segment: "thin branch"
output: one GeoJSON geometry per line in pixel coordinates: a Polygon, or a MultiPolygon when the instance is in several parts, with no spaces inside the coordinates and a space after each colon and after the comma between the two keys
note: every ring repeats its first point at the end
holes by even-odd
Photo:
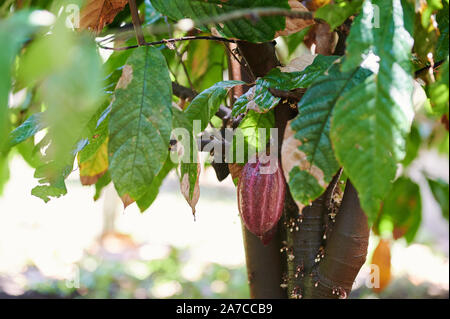
{"type": "MultiPolygon", "coordinates": [[[[229,53],[241,66],[244,71],[252,80],[253,81],[257,80],[256,79],[249,67],[248,64],[244,64],[236,55],[231,48],[227,45],[225,45],[225,47],[229,53]]],[[[237,50],[237,45],[236,48],[237,50]]]]}
{"type": "Polygon", "coordinates": [[[139,45],[140,46],[144,44],[145,43],[145,39],[142,31],[140,19],[137,6],[135,0],[128,0],[132,18],[132,20],[136,34],[137,41],[139,45]]]}
{"type": "MultiPolygon", "coordinates": [[[[192,27],[198,27],[205,26],[209,24],[216,24],[237,19],[245,18],[255,22],[257,22],[260,17],[271,16],[283,16],[292,18],[296,18],[319,21],[319,19],[314,19],[312,12],[301,12],[278,8],[253,8],[249,9],[238,10],[213,17],[199,20],[193,20],[194,26],[192,27]]],[[[201,39],[235,43],[235,40],[218,37],[199,36],[201,37],[187,37],[144,43],[141,45],[157,45],[169,42],[192,40],[197,40],[201,39]]],[[[162,29],[161,27],[151,25],[143,27],[145,32],[153,34],[164,33],[166,32],[166,28],[162,29]]],[[[105,49],[120,50],[132,49],[138,47],[138,45],[121,48],[110,48],[104,47],[105,49]]]]}
{"type": "Polygon", "coordinates": [[[415,76],[416,78],[420,76],[423,73],[427,72],[431,67],[433,70],[433,71],[439,67],[439,66],[445,62],[445,60],[441,60],[436,62],[432,65],[428,65],[422,68],[415,71],[415,76]]]}
{"type": "MultiPolygon", "coordinates": [[[[234,43],[236,42],[236,40],[219,37],[213,36],[184,36],[186,37],[168,39],[164,39],[159,41],[150,42],[146,42],[141,45],[146,46],[151,46],[172,43],[181,41],[202,40],[209,40],[221,42],[234,43]]],[[[99,48],[117,51],[121,51],[131,49],[137,48],[139,45],[135,45],[124,47],[115,48],[111,47],[106,47],[100,44],[98,44],[99,48]]]]}

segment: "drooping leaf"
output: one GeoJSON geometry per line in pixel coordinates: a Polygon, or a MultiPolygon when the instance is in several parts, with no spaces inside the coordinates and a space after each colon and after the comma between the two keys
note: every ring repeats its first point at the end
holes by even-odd
{"type": "MultiPolygon", "coordinates": [[[[194,217],[196,212],[195,208],[197,203],[199,199],[200,193],[199,181],[200,171],[201,170],[200,165],[198,158],[197,159],[197,163],[180,163],[180,186],[181,192],[190,206],[192,210],[194,217]]],[[[195,150],[195,155],[199,154],[195,150]]]]}
{"type": "Polygon", "coordinates": [[[0,51],[0,152],[2,150],[8,140],[8,136],[10,128],[8,113],[8,98],[11,87],[11,73],[13,60],[22,45],[36,28],[29,20],[29,12],[23,11],[13,15],[8,19],[0,21],[0,47],[2,48],[0,51]]]}
{"type": "Polygon", "coordinates": [[[60,180],[56,183],[54,183],[50,185],[39,185],[33,188],[31,192],[32,195],[41,198],[46,204],[49,200],[50,202],[51,197],[58,198],[62,196],[67,194],[67,190],[65,184],[63,180],[60,180]]]}
{"type": "Polygon", "coordinates": [[[365,54],[372,52],[380,57],[378,73],[373,75],[349,91],[338,101],[334,110],[331,131],[331,137],[337,159],[344,168],[358,191],[363,209],[369,217],[369,222],[373,222],[380,208],[380,204],[389,190],[397,170],[397,163],[405,157],[405,141],[413,119],[412,99],[413,87],[412,66],[410,60],[413,41],[412,34],[414,12],[409,2],[397,0],[391,1],[380,0],[374,1],[368,0],[364,3],[362,12],[353,25],[348,40],[348,59],[344,62],[343,70],[351,70],[362,62],[365,54]],[[380,19],[378,29],[372,24],[371,17],[373,8],[372,3],[380,8],[380,19]]]}
{"type": "Polygon", "coordinates": [[[364,0],[356,0],[352,1],[346,0],[338,0],[321,7],[315,12],[315,17],[323,20],[327,22],[333,30],[345,22],[346,19],[352,15],[357,13],[360,9],[364,0]]]}
{"type": "Polygon", "coordinates": [[[42,112],[33,114],[18,127],[10,133],[9,138],[9,146],[12,147],[24,141],[33,136],[38,132],[43,129],[47,126],[44,121],[44,117],[42,112]]]}
{"type": "MultiPolygon", "coordinates": [[[[259,0],[255,1],[251,0],[231,0],[227,1],[213,0],[174,0],[170,1],[162,0],[151,0],[151,2],[156,9],[163,14],[174,20],[179,20],[185,18],[190,18],[200,23],[206,19],[217,17],[224,14],[239,10],[251,8],[262,8],[266,7],[271,8],[275,7],[289,9],[288,0],[259,0]]],[[[260,17],[256,22],[246,18],[242,18],[214,24],[214,26],[223,36],[227,37],[236,38],[253,42],[261,42],[273,40],[276,32],[285,29],[285,17],[279,16],[273,16],[271,17],[260,17]]],[[[207,30],[203,25],[202,30],[207,30]]]]}
{"type": "Polygon", "coordinates": [[[108,148],[111,177],[120,196],[128,196],[134,200],[140,199],[146,192],[148,187],[161,169],[167,157],[172,123],[171,101],[172,97],[171,82],[165,60],[160,51],[153,47],[141,47],[136,49],[129,58],[117,87],[109,121],[110,140],[108,148]]]}
{"type": "Polygon", "coordinates": [[[39,184],[41,185],[36,186],[32,189],[31,194],[42,199],[46,203],[53,197],[58,198],[68,193],[65,184],[65,179],[68,177],[72,170],[74,160],[74,156],[68,154],[64,161],[61,159],[57,160],[59,161],[51,160],[45,163],[41,166],[37,168],[35,172],[34,177],[39,179],[39,184]]]}
{"type": "Polygon", "coordinates": [[[124,9],[125,5],[129,2],[126,0],[88,0],[86,4],[83,8],[81,12],[80,27],[83,29],[91,29],[97,33],[99,33],[104,27],[106,25],[112,22],[117,14],[124,9]]]}
{"type": "Polygon", "coordinates": [[[318,77],[309,88],[298,105],[299,113],[296,118],[288,123],[285,133],[282,152],[283,169],[294,199],[303,205],[307,205],[324,191],[339,167],[334,155],[330,137],[330,129],[332,113],[337,103],[341,100],[343,95],[369,75],[369,71],[361,68],[351,72],[341,73],[339,64],[333,66],[322,76],[318,77]]]}
{"type": "Polygon", "coordinates": [[[442,180],[438,179],[439,180],[435,180],[428,178],[427,177],[428,184],[432,192],[434,197],[439,204],[441,208],[442,214],[448,221],[449,218],[449,184],[446,182],[442,180]]]}
{"type": "Polygon", "coordinates": [[[85,145],[85,139],[88,135],[88,127],[98,108],[102,103],[101,83],[102,79],[101,61],[93,39],[89,37],[75,33],[66,28],[63,20],[58,20],[51,33],[44,37],[38,38],[29,45],[21,60],[18,72],[20,80],[24,83],[30,85],[36,84],[40,97],[47,108],[43,115],[43,122],[48,125],[48,132],[44,140],[49,147],[45,150],[44,165],[36,170],[35,175],[39,178],[44,177],[39,182],[45,184],[34,189],[31,194],[37,194],[47,201],[49,196],[57,196],[65,194],[64,180],[72,169],[75,154],[85,145]]]}
{"type": "Polygon", "coordinates": [[[383,202],[383,205],[379,215],[374,225],[376,232],[382,236],[389,235],[393,232],[394,240],[404,236],[408,243],[412,242],[416,234],[421,222],[422,209],[420,189],[419,186],[407,177],[401,177],[395,181],[390,192],[383,202]]]}

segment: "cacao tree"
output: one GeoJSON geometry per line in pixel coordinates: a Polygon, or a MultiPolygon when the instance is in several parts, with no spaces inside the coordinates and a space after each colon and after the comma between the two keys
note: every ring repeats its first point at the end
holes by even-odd
{"type": "MultiPolygon", "coordinates": [[[[172,171],[178,172],[181,191],[193,213],[200,197],[199,176],[203,169],[198,152],[210,152],[210,168],[215,170],[219,183],[230,175],[236,185],[237,203],[242,219],[249,285],[252,298],[348,298],[355,278],[366,259],[370,228],[382,239],[373,260],[382,270],[382,286],[390,280],[389,242],[402,237],[412,243],[421,222],[420,187],[408,176],[408,168],[423,148],[435,148],[448,157],[449,104],[449,27],[448,0],[337,0],[331,1],[299,0],[97,0],[77,1],[5,0],[0,6],[0,191],[9,176],[8,161],[17,153],[35,170],[37,184],[30,192],[46,202],[67,193],[65,180],[75,167],[79,169],[81,184],[96,188],[95,201],[104,187],[112,182],[125,207],[135,203],[143,213],[151,207],[166,176],[172,171]]],[[[449,183],[425,174],[432,192],[448,221],[449,183]]]]}

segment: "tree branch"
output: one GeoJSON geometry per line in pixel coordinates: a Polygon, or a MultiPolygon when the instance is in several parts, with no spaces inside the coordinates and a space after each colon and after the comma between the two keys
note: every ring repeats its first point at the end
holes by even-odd
{"type": "Polygon", "coordinates": [[[145,43],[145,39],[142,31],[140,19],[137,6],[135,0],[128,0],[133,23],[136,35],[137,41],[139,46],[143,45],[145,43]]]}
{"type": "Polygon", "coordinates": [[[186,87],[180,85],[174,82],[172,82],[172,90],[174,95],[182,99],[189,100],[187,101],[192,101],[198,94],[196,91],[186,87]]]}

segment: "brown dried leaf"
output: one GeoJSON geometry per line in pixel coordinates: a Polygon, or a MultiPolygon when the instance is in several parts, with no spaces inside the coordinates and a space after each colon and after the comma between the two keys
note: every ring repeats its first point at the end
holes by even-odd
{"type": "Polygon", "coordinates": [[[301,0],[302,4],[309,10],[311,11],[315,11],[321,7],[331,2],[331,0],[301,0]]]}
{"type": "Polygon", "coordinates": [[[124,9],[125,6],[128,2],[128,0],[88,0],[86,6],[82,9],[81,13],[80,26],[81,29],[90,29],[98,34],[104,27],[104,26],[112,22],[117,14],[124,9]]]}
{"type": "MultiPolygon", "coordinates": [[[[294,18],[286,17],[286,24],[285,29],[280,31],[276,32],[275,37],[282,36],[286,36],[297,32],[309,26],[314,24],[314,20],[309,20],[298,18],[294,18]]],[[[289,4],[291,8],[292,11],[305,12],[309,11],[306,7],[297,0],[289,0],[289,4]]]]}
{"type": "Polygon", "coordinates": [[[230,163],[229,165],[228,163],[230,173],[232,177],[233,181],[236,180],[237,180],[240,178],[241,172],[244,166],[238,163],[230,163]]]}
{"type": "Polygon", "coordinates": [[[371,263],[379,267],[379,285],[372,288],[374,292],[379,293],[385,289],[389,283],[391,279],[391,263],[390,244],[389,240],[381,239],[373,254],[371,263]]]}
{"type": "Polygon", "coordinates": [[[332,55],[337,44],[338,40],[337,33],[332,31],[327,23],[319,23],[311,27],[308,32],[304,39],[304,44],[310,49],[314,43],[315,47],[314,53],[318,54],[327,55],[332,55]]]}
{"type": "Polygon", "coordinates": [[[122,74],[117,83],[116,88],[117,89],[123,89],[127,88],[127,87],[132,80],[133,78],[133,70],[132,66],[125,64],[122,70],[122,74]]]}
{"type": "Polygon", "coordinates": [[[121,199],[124,205],[124,208],[128,207],[130,205],[136,201],[127,194],[126,194],[122,196],[121,199]]]}
{"type": "Polygon", "coordinates": [[[286,66],[278,68],[283,72],[298,72],[302,71],[308,66],[312,64],[316,56],[315,54],[311,54],[308,50],[305,53],[300,56],[295,58],[289,62],[286,66]]]}
{"type": "MultiPolygon", "coordinates": [[[[317,166],[313,165],[309,162],[306,154],[299,149],[299,146],[303,143],[295,137],[295,131],[291,128],[291,124],[292,120],[287,123],[285,131],[284,136],[281,152],[281,156],[283,172],[287,183],[289,183],[290,173],[294,167],[298,167],[302,171],[306,171],[315,178],[321,187],[327,188],[328,184],[324,179],[324,174],[322,170],[317,166]]],[[[296,200],[296,203],[298,207],[300,212],[306,206],[300,202],[296,200]]]]}

